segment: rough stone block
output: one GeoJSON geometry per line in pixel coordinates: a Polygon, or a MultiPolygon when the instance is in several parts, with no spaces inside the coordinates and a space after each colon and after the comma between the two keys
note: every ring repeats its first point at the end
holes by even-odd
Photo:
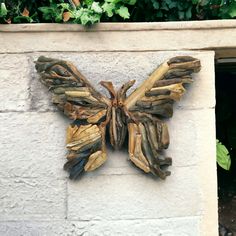
{"type": "Polygon", "coordinates": [[[29,65],[31,69],[30,79],[31,81],[30,85],[31,97],[31,101],[30,106],[33,111],[57,111],[57,110],[56,106],[53,105],[51,101],[51,94],[45,86],[40,82],[39,78],[40,76],[36,72],[34,60],[35,62],[37,59],[37,57],[33,56],[29,56],[29,65]]]}
{"type": "Polygon", "coordinates": [[[40,221],[8,222],[0,222],[0,234],[6,236],[16,236],[21,235],[28,236],[32,236],[36,235],[41,236],[45,235],[56,236],[74,235],[95,236],[111,236],[109,235],[140,236],[144,235],[153,236],[195,236],[200,235],[199,226],[199,217],[185,217],[183,218],[178,218],[162,219],[158,220],[154,219],[142,220],[133,220],[125,221],[127,220],[111,221],[92,221],[88,222],[72,221],[64,221],[44,222],[40,221]]]}
{"type": "Polygon", "coordinates": [[[200,196],[200,189],[197,168],[195,167],[172,167],[172,176],[165,181],[157,180],[144,174],[130,175],[109,175],[97,176],[96,179],[92,176],[87,175],[82,178],[79,183],[68,181],[68,220],[99,220],[104,219],[108,220],[135,219],[144,219],[169,217],[190,216],[200,214],[201,207],[200,196]]]}
{"type": "Polygon", "coordinates": [[[18,111],[24,111],[29,109],[29,100],[30,102],[29,96],[30,96],[29,92],[29,88],[30,78],[29,76],[31,68],[29,65],[26,55],[14,54],[0,54],[0,80],[1,84],[0,93],[0,111],[7,111],[11,110],[18,111]]]}
{"type": "Polygon", "coordinates": [[[168,122],[167,121],[170,135],[170,145],[166,152],[167,155],[173,157],[173,166],[183,166],[198,165],[206,160],[211,161],[211,157],[215,157],[215,109],[186,110],[182,110],[177,109],[174,113],[173,117],[168,122]]]}
{"type": "Polygon", "coordinates": [[[0,179],[1,192],[0,193],[0,221],[13,220],[26,220],[39,219],[43,220],[50,219],[56,220],[65,218],[66,210],[65,198],[66,194],[66,185],[65,181],[61,180],[51,179],[47,179],[42,177],[37,179],[16,178],[0,179]]]}
{"type": "Polygon", "coordinates": [[[37,177],[41,178],[44,177],[63,178],[66,174],[63,170],[63,165],[65,161],[65,142],[66,120],[58,113],[39,113],[33,112],[21,113],[16,112],[12,113],[4,113],[0,114],[0,127],[1,125],[0,134],[1,145],[0,154],[1,158],[0,167],[1,170],[0,177],[22,177],[33,178],[37,177]]]}

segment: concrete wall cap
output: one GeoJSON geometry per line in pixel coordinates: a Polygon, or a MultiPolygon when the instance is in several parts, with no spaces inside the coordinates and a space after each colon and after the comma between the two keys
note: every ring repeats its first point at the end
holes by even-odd
{"type": "Polygon", "coordinates": [[[88,31],[135,31],[158,30],[185,30],[190,29],[197,30],[220,29],[228,29],[236,27],[236,20],[207,20],[205,21],[189,21],[167,22],[158,22],[126,23],[100,23],[89,27],[85,27],[81,25],[75,24],[69,24],[47,23],[23,24],[18,24],[0,25],[0,32],[60,32],[78,32],[83,31],[81,32],[88,31]]]}

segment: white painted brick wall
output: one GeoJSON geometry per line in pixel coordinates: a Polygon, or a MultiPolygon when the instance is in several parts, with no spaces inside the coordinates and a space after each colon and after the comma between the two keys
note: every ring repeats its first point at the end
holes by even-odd
{"type": "Polygon", "coordinates": [[[53,52],[41,53],[37,52],[0,54],[0,128],[0,159],[0,236],[37,235],[135,235],[189,236],[217,236],[217,216],[214,109],[215,104],[214,91],[214,52],[188,52],[91,52],[75,53],[69,52],[59,53],[53,52]],[[166,153],[173,158],[173,166],[169,168],[172,174],[165,182],[146,175],[134,168],[132,164],[127,161],[127,152],[124,150],[116,152],[109,150],[109,159],[99,170],[87,174],[79,181],[75,182],[68,180],[67,174],[62,169],[65,159],[65,130],[69,121],[50,104],[50,96],[45,88],[39,83],[33,62],[39,55],[43,55],[72,61],[92,82],[100,90],[97,85],[100,80],[111,80],[117,87],[129,79],[136,79],[139,85],[162,61],[177,55],[189,55],[199,58],[202,64],[202,71],[195,76],[196,81],[189,88],[182,101],[177,104],[173,118],[168,122],[171,138],[171,144],[166,153]]]}

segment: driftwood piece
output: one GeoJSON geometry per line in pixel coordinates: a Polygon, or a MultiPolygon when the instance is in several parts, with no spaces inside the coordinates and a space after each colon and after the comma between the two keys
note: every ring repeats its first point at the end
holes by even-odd
{"type": "MultiPolygon", "coordinates": [[[[129,127],[137,127],[136,128],[130,128],[129,132],[130,144],[135,143],[133,140],[133,136],[138,137],[137,136],[140,132],[142,139],[142,152],[148,161],[150,170],[153,174],[158,176],[164,180],[170,173],[161,167],[171,165],[172,161],[170,157],[164,157],[162,153],[162,149],[167,149],[169,145],[169,134],[167,125],[160,119],[165,118],[170,118],[173,114],[173,102],[180,100],[186,90],[183,85],[187,83],[192,83],[193,81],[191,74],[200,70],[200,61],[191,57],[175,57],[164,63],[142,84],[127,98],[124,104],[125,108],[129,111],[134,119],[130,122],[135,122],[135,124],[129,124],[129,127]],[[135,136],[134,132],[139,132],[135,136]]],[[[134,157],[130,159],[137,166],[145,171],[146,169],[144,163],[140,164],[134,157]]],[[[134,156],[135,147],[129,148],[130,155],[134,156]]]]}
{"type": "Polygon", "coordinates": [[[102,165],[107,159],[105,138],[107,129],[109,133],[111,145],[116,149],[122,148],[128,132],[128,150],[130,160],[139,168],[147,173],[151,173],[164,179],[171,173],[165,167],[172,164],[172,158],[163,156],[163,150],[168,148],[170,142],[168,128],[163,119],[172,117],[173,113],[173,103],[181,98],[186,91],[184,85],[193,82],[192,75],[200,70],[200,61],[192,57],[186,56],[172,58],[161,65],[136,89],[127,97],[127,91],[134,85],[135,81],[133,80],[126,82],[117,92],[114,88],[112,82],[106,81],[101,81],[101,85],[109,91],[110,99],[97,92],[85,77],[69,62],[44,57],[40,57],[36,63],[36,68],[41,77],[41,82],[48,87],[50,92],[52,92],[52,102],[67,116],[72,120],[72,124],[67,128],[66,142],[66,146],[68,150],[67,161],[64,166],[65,170],[69,171],[71,179],[77,179],[85,171],[93,171],[102,165]]]}

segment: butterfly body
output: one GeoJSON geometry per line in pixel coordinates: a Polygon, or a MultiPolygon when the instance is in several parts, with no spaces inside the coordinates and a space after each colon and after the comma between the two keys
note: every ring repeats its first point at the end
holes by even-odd
{"type": "Polygon", "coordinates": [[[40,57],[36,63],[36,69],[40,73],[42,83],[46,85],[53,94],[52,101],[62,112],[73,121],[67,130],[66,141],[68,153],[67,156],[67,162],[64,166],[64,169],[69,171],[71,179],[76,179],[85,171],[93,171],[104,163],[107,159],[106,144],[106,133],[109,133],[110,142],[114,149],[122,149],[128,134],[128,150],[130,159],[135,165],[146,173],[150,173],[163,179],[171,173],[165,169],[172,163],[171,158],[163,156],[163,150],[168,148],[169,144],[169,137],[168,128],[164,119],[172,117],[173,113],[173,103],[179,100],[185,91],[183,84],[193,82],[191,74],[200,70],[200,61],[194,58],[186,56],[175,57],[165,62],[159,67],[137,88],[127,96],[127,90],[133,86],[135,81],[129,81],[116,91],[110,81],[101,81],[100,84],[108,90],[110,97],[108,98],[94,89],[88,80],[69,62],[44,57],[40,57]]]}

